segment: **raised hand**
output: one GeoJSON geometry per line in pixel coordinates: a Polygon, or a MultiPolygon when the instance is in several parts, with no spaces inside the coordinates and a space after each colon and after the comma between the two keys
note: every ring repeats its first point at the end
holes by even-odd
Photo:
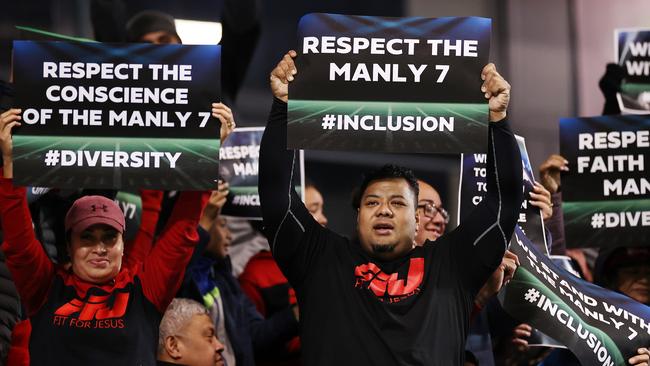
{"type": "Polygon", "coordinates": [[[285,102],[288,102],[288,86],[289,82],[293,81],[294,77],[297,73],[297,69],[293,60],[297,55],[296,51],[290,50],[272,71],[270,75],[270,84],[273,95],[277,98],[285,102]]]}
{"type": "Polygon", "coordinates": [[[475,301],[480,307],[484,306],[490,298],[500,291],[502,287],[510,281],[514,275],[515,271],[520,264],[519,260],[516,254],[507,250],[504,255],[501,263],[484,285],[476,296],[475,301]]]}
{"type": "Polygon", "coordinates": [[[212,190],[210,197],[201,217],[199,223],[199,225],[207,231],[209,230],[220,213],[221,209],[225,204],[227,197],[229,193],[229,187],[228,183],[223,182],[219,181],[217,190],[212,190]]]}
{"type": "Polygon", "coordinates": [[[510,98],[511,85],[497,72],[496,67],[493,63],[490,63],[484,67],[481,73],[481,78],[483,82],[481,90],[484,94],[485,98],[489,100],[489,120],[492,122],[497,122],[506,117],[506,113],[510,98]]]}
{"type": "Polygon", "coordinates": [[[561,184],[560,175],[560,171],[568,171],[568,161],[557,153],[549,156],[545,162],[541,164],[539,172],[541,184],[552,194],[557,192],[561,184]]]}
{"type": "Polygon", "coordinates": [[[236,125],[232,111],[229,107],[222,103],[212,103],[212,116],[219,119],[221,121],[220,138],[222,145],[223,142],[232,132],[235,129],[236,125]]]}
{"type": "Polygon", "coordinates": [[[21,116],[20,117],[21,109],[10,109],[0,115],[0,149],[2,153],[3,161],[3,172],[5,178],[13,178],[13,166],[12,151],[13,147],[12,142],[12,128],[22,125],[20,124],[21,116]]]}
{"type": "Polygon", "coordinates": [[[542,218],[545,220],[549,219],[552,215],[553,211],[552,209],[553,205],[551,199],[551,194],[541,183],[535,182],[533,186],[533,189],[530,193],[531,198],[530,201],[531,205],[540,208],[542,214],[542,218]]]}

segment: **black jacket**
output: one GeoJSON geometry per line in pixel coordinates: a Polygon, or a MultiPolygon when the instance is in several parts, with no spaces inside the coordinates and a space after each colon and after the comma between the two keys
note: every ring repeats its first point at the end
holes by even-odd
{"type": "MultiPolygon", "coordinates": [[[[298,324],[290,308],[276,314],[268,319],[264,319],[250,299],[243,292],[238,281],[232,274],[232,267],[229,256],[222,260],[216,260],[211,270],[211,275],[218,288],[222,299],[226,331],[233,348],[237,364],[245,366],[255,365],[255,353],[262,354],[283,348],[285,343],[298,334],[298,324]]],[[[196,266],[209,240],[209,234],[199,226],[198,230],[200,238],[192,259],[186,271],[183,283],[177,297],[191,298],[203,304],[203,299],[196,284],[191,275],[192,266],[196,266]]]]}

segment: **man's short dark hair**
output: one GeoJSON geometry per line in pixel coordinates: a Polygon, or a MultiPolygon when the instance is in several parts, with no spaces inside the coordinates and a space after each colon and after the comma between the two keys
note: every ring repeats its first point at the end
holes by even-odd
{"type": "Polygon", "coordinates": [[[352,198],[352,204],[354,209],[359,209],[361,203],[361,199],[365,191],[370,184],[375,181],[389,179],[404,179],[408,184],[414,196],[414,204],[417,206],[419,192],[419,188],[416,176],[414,174],[411,170],[400,166],[389,164],[387,164],[377,169],[364,174],[363,180],[361,184],[355,191],[352,198]]]}

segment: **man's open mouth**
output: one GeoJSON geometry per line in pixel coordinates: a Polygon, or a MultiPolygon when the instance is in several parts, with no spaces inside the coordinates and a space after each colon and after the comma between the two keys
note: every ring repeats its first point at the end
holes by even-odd
{"type": "Polygon", "coordinates": [[[393,225],[389,223],[378,223],[374,225],[373,224],[373,229],[377,234],[382,235],[387,235],[391,233],[394,229],[394,225],[393,225]]]}

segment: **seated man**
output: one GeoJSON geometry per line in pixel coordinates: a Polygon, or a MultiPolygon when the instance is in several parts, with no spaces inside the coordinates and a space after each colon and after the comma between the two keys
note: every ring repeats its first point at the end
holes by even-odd
{"type": "Polygon", "coordinates": [[[158,347],[158,365],[212,366],[224,364],[221,354],[225,348],[216,337],[214,326],[206,310],[201,304],[189,299],[176,298],[169,305],[160,323],[158,347]]]}
{"type": "Polygon", "coordinates": [[[291,50],[271,73],[271,86],[275,99],[261,145],[259,189],[266,234],[274,257],[295,290],[300,305],[302,350],[305,365],[462,365],[465,357],[464,346],[468,331],[474,296],[499,265],[515,226],[522,197],[522,175],[519,148],[505,118],[511,88],[491,64],[483,68],[481,89],[489,101],[488,162],[487,195],[463,224],[455,230],[421,246],[415,245],[419,216],[417,212],[418,184],[411,171],[388,165],[366,176],[357,203],[358,241],[352,241],[318,225],[291,186],[294,151],[286,150],[288,85],[298,72],[292,59],[298,54],[291,50]]]}

